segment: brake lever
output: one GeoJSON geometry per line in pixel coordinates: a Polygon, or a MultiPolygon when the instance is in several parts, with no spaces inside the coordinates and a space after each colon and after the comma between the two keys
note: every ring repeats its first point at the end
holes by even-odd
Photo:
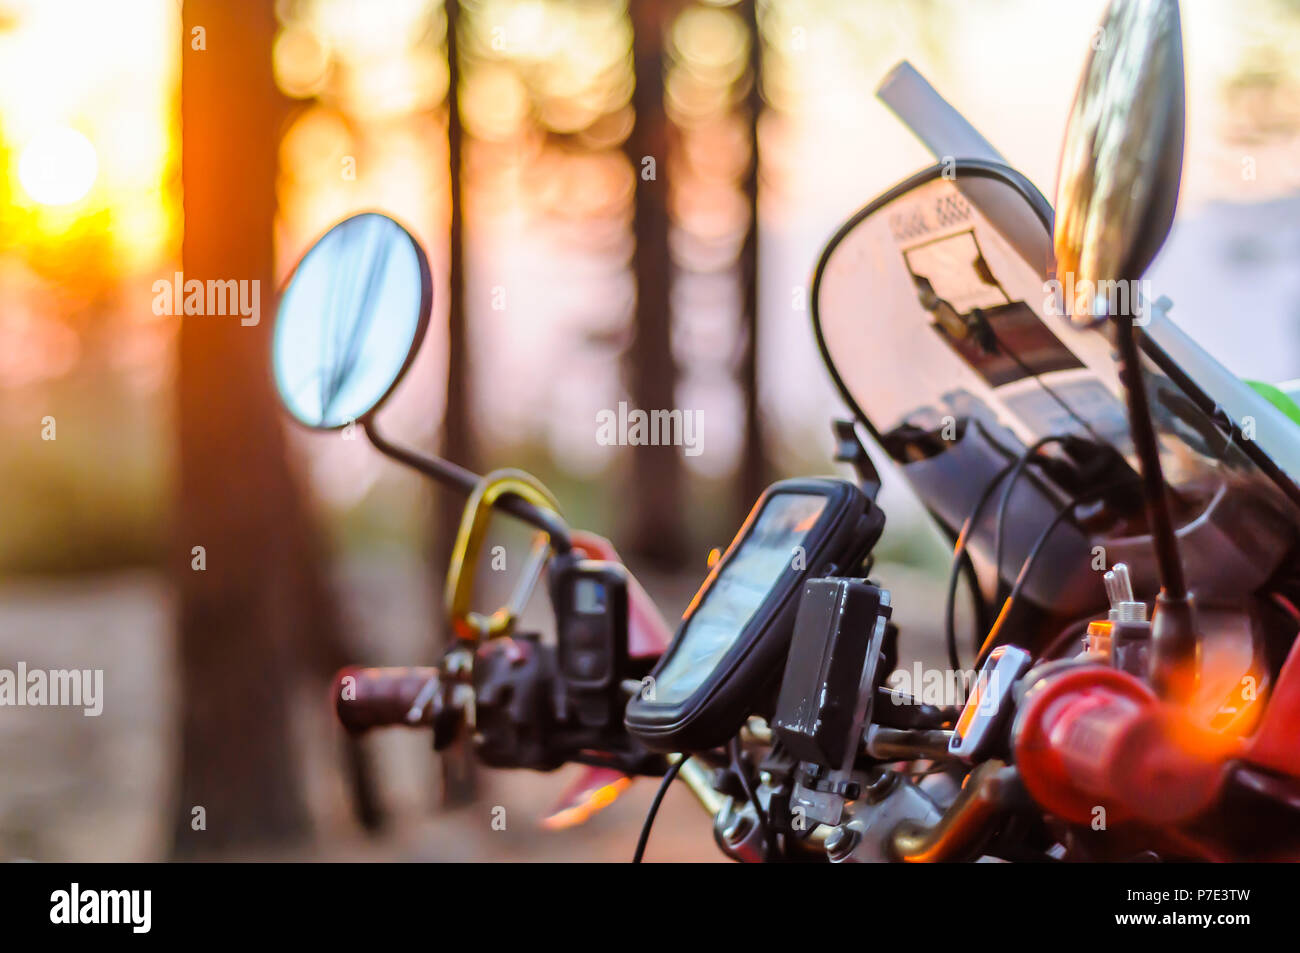
{"type": "Polygon", "coordinates": [[[407,722],[413,725],[419,725],[423,720],[425,710],[434,699],[440,685],[440,680],[436,675],[428,679],[418,693],[406,715],[407,722]]]}

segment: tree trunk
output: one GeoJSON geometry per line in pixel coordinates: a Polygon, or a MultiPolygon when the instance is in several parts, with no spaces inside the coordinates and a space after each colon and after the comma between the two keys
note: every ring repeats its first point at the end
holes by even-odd
{"type": "MultiPolygon", "coordinates": [[[[476,469],[476,451],[471,422],[472,381],[468,349],[465,296],[462,181],[463,129],[459,107],[459,79],[458,26],[461,13],[459,0],[445,0],[449,81],[447,96],[450,206],[449,249],[448,365],[441,456],[471,470],[476,469]]],[[[456,744],[441,753],[441,802],[445,808],[473,802],[477,795],[477,780],[472,752],[463,744],[456,744]]],[[[440,596],[464,502],[460,495],[438,487],[433,560],[433,569],[440,596]]],[[[440,636],[444,647],[448,634],[446,619],[442,619],[440,636]]]]}
{"type": "Polygon", "coordinates": [[[742,304],[741,332],[743,336],[738,377],[744,403],[742,447],[734,523],[738,527],[770,480],[769,466],[759,411],[757,346],[758,332],[759,166],[758,122],[762,111],[761,81],[762,45],[757,15],[757,0],[743,0],[738,9],[745,22],[750,44],[749,61],[750,87],[742,108],[746,110],[750,158],[741,186],[747,205],[749,218],[738,261],[742,304]]]}
{"type": "MultiPolygon", "coordinates": [[[[663,43],[665,28],[678,5],[657,0],[630,0],[629,9],[633,30],[635,88],[633,99],[636,120],[624,148],[636,176],[634,215],[636,301],[633,338],[625,360],[632,408],[650,411],[675,409],[678,374],[672,351],[669,287],[671,272],[669,243],[668,178],[669,124],[664,110],[663,43]]],[[[679,568],[685,560],[688,541],[684,508],[685,477],[680,446],[641,446],[631,449],[628,549],[662,568],[679,568]]]]}
{"type": "Polygon", "coordinates": [[[292,476],[268,370],[269,334],[274,308],[273,230],[277,146],[281,108],[270,69],[275,23],[272,0],[235,4],[219,0],[186,0],[183,9],[181,104],[184,205],[183,271],[187,279],[258,281],[260,312],[256,325],[244,326],[240,316],[196,315],[181,318],[177,388],[179,469],[172,570],[178,595],[181,733],[180,770],[173,820],[174,854],[184,857],[294,842],[306,835],[308,823],[290,730],[290,709],[300,654],[294,636],[330,617],[321,604],[305,604],[319,582],[306,576],[314,547],[292,476]]]}

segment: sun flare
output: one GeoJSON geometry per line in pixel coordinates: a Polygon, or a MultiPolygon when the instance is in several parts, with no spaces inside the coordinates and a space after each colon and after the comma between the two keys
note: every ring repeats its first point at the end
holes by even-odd
{"type": "Polygon", "coordinates": [[[60,206],[75,203],[86,196],[94,184],[98,173],[98,158],[94,147],[84,134],[67,127],[53,127],[37,133],[22,150],[18,165],[18,176],[23,189],[35,201],[46,206],[60,206]]]}

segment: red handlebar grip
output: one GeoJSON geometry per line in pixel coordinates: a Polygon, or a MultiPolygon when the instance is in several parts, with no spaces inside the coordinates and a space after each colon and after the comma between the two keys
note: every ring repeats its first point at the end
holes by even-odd
{"type": "Polygon", "coordinates": [[[1222,739],[1187,722],[1180,711],[1161,704],[1145,685],[1126,673],[1090,665],[1050,677],[1027,692],[1017,724],[1015,755],[1022,779],[1033,797],[1052,813],[1077,823],[1088,823],[1099,806],[1124,818],[1136,818],[1151,824],[1178,824],[1211,806],[1221,785],[1226,749],[1222,739]]]}
{"type": "Polygon", "coordinates": [[[336,712],[340,722],[349,732],[363,732],[373,728],[397,725],[424,727],[432,725],[442,706],[439,670],[433,667],[405,667],[373,668],[347,667],[336,674],[333,687],[336,712]],[[427,699],[417,720],[413,721],[407,717],[423,691],[427,699]],[[432,692],[426,691],[433,681],[432,692]]]}

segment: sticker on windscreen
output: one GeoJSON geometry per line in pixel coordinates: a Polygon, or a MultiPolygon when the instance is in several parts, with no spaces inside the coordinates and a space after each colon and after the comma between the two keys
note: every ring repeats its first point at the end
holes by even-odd
{"type": "Polygon", "coordinates": [[[1045,373],[1084,366],[1025,302],[1011,298],[985,258],[973,228],[951,235],[923,242],[903,250],[903,258],[922,307],[934,317],[930,326],[960,358],[993,388],[1045,373]]]}

